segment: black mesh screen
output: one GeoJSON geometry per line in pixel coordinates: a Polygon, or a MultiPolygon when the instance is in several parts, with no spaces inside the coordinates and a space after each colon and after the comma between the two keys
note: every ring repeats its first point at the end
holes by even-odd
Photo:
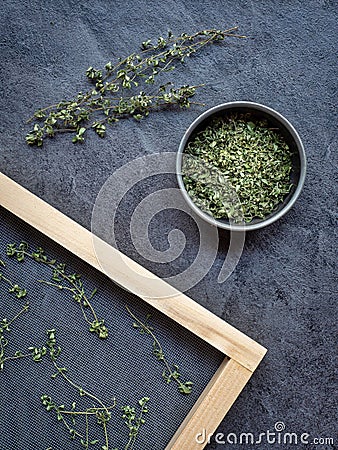
{"type": "MultiPolygon", "coordinates": [[[[138,400],[145,396],[150,397],[148,415],[133,449],[152,450],[164,448],[207,384],[222,360],[223,355],[183,328],[147,305],[142,300],[120,288],[104,276],[5,210],[0,208],[0,257],[6,264],[3,273],[28,291],[26,299],[19,299],[7,292],[8,288],[4,281],[0,282],[0,319],[13,317],[21,308],[27,298],[31,308],[14,323],[8,336],[7,355],[12,355],[15,351],[42,344],[46,342],[46,329],[56,328],[58,341],[63,350],[57,362],[68,369],[68,376],[108,404],[112,403],[112,398],[116,397],[116,406],[108,425],[110,449],[123,450],[128,440],[128,430],[121,418],[120,406],[127,405],[136,406],[138,400]],[[40,283],[40,279],[50,280],[50,269],[29,259],[21,263],[5,256],[6,243],[19,243],[22,239],[33,247],[42,246],[49,256],[67,264],[68,271],[82,274],[85,287],[89,294],[96,286],[98,290],[92,302],[98,316],[104,318],[109,329],[109,339],[101,340],[89,331],[78,304],[67,293],[40,283]],[[169,360],[179,365],[183,380],[194,381],[193,393],[187,396],[180,394],[175,383],[167,384],[161,377],[163,366],[152,354],[152,342],[150,338],[139,333],[132,327],[132,320],[125,310],[126,303],[142,319],[150,312],[151,322],[169,360]]],[[[68,410],[72,402],[76,401],[79,408],[88,408],[94,403],[82,396],[60,377],[50,378],[55,371],[48,357],[36,364],[30,358],[5,362],[4,369],[0,374],[0,450],[7,450],[61,450],[81,448],[79,440],[72,441],[63,423],[57,421],[55,413],[46,411],[39,400],[42,394],[50,395],[57,404],[64,404],[68,410]]],[[[98,438],[101,442],[89,448],[98,449],[104,444],[102,430],[95,420],[90,420],[90,439],[98,438]]],[[[76,430],[85,434],[85,420],[77,420],[76,430]]]]}

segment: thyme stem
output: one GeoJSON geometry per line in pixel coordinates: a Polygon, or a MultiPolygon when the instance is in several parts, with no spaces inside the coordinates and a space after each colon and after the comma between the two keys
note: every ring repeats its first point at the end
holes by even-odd
{"type": "Polygon", "coordinates": [[[132,117],[138,121],[153,111],[168,105],[176,105],[182,108],[187,108],[200,102],[190,102],[200,85],[194,86],[185,85],[178,88],[161,85],[156,96],[146,92],[146,87],[153,84],[160,74],[175,69],[173,63],[177,61],[182,63],[193,54],[207,45],[221,41],[228,37],[241,38],[246,37],[235,33],[239,27],[233,27],[225,30],[211,29],[203,30],[190,35],[184,32],[176,38],[170,31],[167,37],[160,36],[155,44],[148,40],[142,43],[142,51],[133,53],[114,64],[108,62],[103,69],[99,70],[89,67],[86,73],[87,78],[95,85],[84,93],[80,92],[72,99],[39,109],[28,121],[37,120],[32,129],[26,136],[26,142],[30,145],[42,146],[45,138],[54,136],[59,132],[72,132],[76,135],[71,139],[75,143],[82,143],[85,139],[85,134],[88,129],[93,129],[99,137],[104,137],[106,132],[106,123],[113,124],[121,118],[132,117]],[[141,83],[144,87],[138,94],[125,96],[126,91],[137,88],[141,83]],[[116,91],[121,93],[120,97],[115,96],[116,91]],[[100,114],[104,114],[105,118],[100,118],[100,114]]]}
{"type": "Polygon", "coordinates": [[[27,257],[38,263],[48,266],[52,271],[52,281],[39,280],[40,283],[43,283],[61,290],[65,290],[72,293],[72,297],[79,305],[83,316],[86,322],[89,326],[89,331],[95,333],[101,338],[108,338],[108,330],[102,318],[100,321],[91,303],[92,298],[96,292],[96,288],[89,297],[86,293],[80,275],[75,273],[71,274],[67,274],[65,270],[65,264],[57,263],[56,259],[49,259],[46,255],[43,249],[39,247],[38,249],[32,252],[28,252],[28,244],[22,241],[18,246],[15,244],[7,244],[7,256],[16,258],[18,262],[22,262],[27,257]],[[84,307],[88,307],[92,316],[90,319],[85,311],[84,307]],[[61,284],[63,282],[69,283],[67,285],[61,284]]]}
{"type": "Polygon", "coordinates": [[[147,316],[145,322],[143,322],[139,319],[136,316],[130,309],[126,304],[126,309],[129,314],[135,321],[133,324],[134,328],[138,329],[141,334],[146,334],[150,336],[153,340],[153,354],[157,360],[162,362],[165,367],[161,375],[168,385],[173,379],[178,385],[178,389],[180,393],[185,394],[190,394],[192,390],[193,383],[191,381],[181,382],[181,376],[178,365],[174,364],[170,365],[168,362],[162,347],[159,341],[153,331],[153,328],[147,324],[147,320],[149,319],[150,315],[147,316]]]}

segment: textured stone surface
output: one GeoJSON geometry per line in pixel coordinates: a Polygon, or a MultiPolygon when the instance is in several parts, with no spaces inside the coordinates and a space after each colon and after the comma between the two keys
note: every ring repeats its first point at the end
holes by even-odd
{"type": "MultiPolygon", "coordinates": [[[[285,421],[286,431],[300,434],[307,432],[313,437],[334,437],[334,348],[336,332],[336,237],[334,229],[337,224],[336,195],[337,146],[335,98],[336,63],[335,58],[337,9],[333,1],[213,1],[195,2],[190,0],[168,1],[68,1],[6,0],[2,5],[1,37],[0,170],[86,227],[90,228],[91,212],[97,195],[103,183],[115,170],[136,157],[160,151],[175,152],[186,128],[204,109],[195,107],[185,112],[161,112],[140,123],[126,121],[110,129],[104,141],[89,134],[85,146],[72,145],[68,135],[50,141],[41,149],[27,147],[23,138],[28,130],[25,120],[38,107],[52,103],[87,87],[83,74],[89,65],[100,67],[111,58],[131,53],[141,41],[166,33],[168,28],[178,33],[206,28],[239,25],[247,40],[229,40],[225,44],[206,49],[172,74],[177,84],[207,83],[197,98],[210,106],[233,100],[249,100],[263,103],[279,111],[289,119],[300,133],[308,158],[308,173],[303,193],[294,207],[284,218],[266,229],[248,234],[243,254],[236,270],[224,284],[217,284],[217,276],[226,253],[228,234],[220,232],[221,243],[215,264],[206,277],[188,292],[193,298],[267,347],[269,352],[259,369],[220,427],[220,432],[251,432],[257,434],[273,428],[276,421],[285,421]]],[[[157,249],[165,249],[168,245],[165,235],[176,225],[187,234],[188,246],[183,255],[168,270],[142,260],[125,238],[121,249],[162,276],[167,271],[181,271],[195,256],[198,239],[196,227],[185,215],[171,210],[160,214],[151,225],[150,236],[157,249]]],[[[142,194],[167,186],[177,186],[174,177],[154,178],[137,190],[121,208],[118,228],[123,235],[131,208],[137,204],[142,194]]],[[[212,444],[209,448],[251,448],[251,446],[212,444]]],[[[305,448],[335,448],[330,445],[319,447],[312,445],[305,448]]],[[[271,448],[267,443],[252,448],[271,448]]]]}

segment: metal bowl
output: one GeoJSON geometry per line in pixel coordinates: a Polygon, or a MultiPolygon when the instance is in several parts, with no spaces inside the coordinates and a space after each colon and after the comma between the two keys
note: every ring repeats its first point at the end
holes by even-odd
{"type": "Polygon", "coordinates": [[[206,111],[197,118],[189,127],[185,133],[180,143],[176,163],[176,169],[178,182],[184,197],[192,209],[201,217],[210,223],[224,229],[236,231],[243,231],[260,229],[271,224],[276,221],[289,211],[299,196],[304,184],[306,171],[306,157],[303,145],[297,132],[290,122],[279,113],[268,107],[257,103],[244,101],[237,101],[218,105],[206,111]],[[289,146],[292,153],[292,168],[290,176],[292,187],[289,193],[273,212],[268,215],[263,219],[255,218],[250,222],[246,224],[241,224],[231,223],[226,219],[216,219],[200,209],[195,205],[185,188],[182,176],[182,164],[183,154],[187,144],[194,136],[196,133],[205,128],[213,117],[237,112],[238,113],[246,113],[250,112],[254,118],[267,120],[269,125],[274,128],[278,128],[289,146]]]}

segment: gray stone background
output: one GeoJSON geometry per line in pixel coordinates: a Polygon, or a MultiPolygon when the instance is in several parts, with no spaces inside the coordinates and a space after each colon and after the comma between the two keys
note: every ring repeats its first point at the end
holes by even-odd
{"type": "MultiPolygon", "coordinates": [[[[204,109],[226,101],[249,100],[265,104],[277,110],[293,123],[302,138],[308,158],[308,171],[304,190],[294,208],[281,220],[265,229],[248,234],[243,254],[235,271],[224,284],[217,284],[217,276],[226,254],[229,236],[221,231],[218,256],[211,270],[202,281],[187,293],[197,301],[267,347],[269,352],[258,370],[219,428],[223,434],[247,432],[258,434],[274,427],[275,422],[284,421],[287,431],[319,437],[335,437],[335,375],[334,371],[336,332],[336,254],[337,196],[336,171],[337,167],[336,94],[337,7],[333,1],[213,1],[169,0],[165,2],[140,0],[132,1],[34,1],[5,0],[1,7],[1,71],[0,170],[84,226],[90,228],[92,210],[97,194],[105,181],[117,168],[139,156],[165,151],[175,152],[186,128],[204,109]],[[207,48],[171,74],[177,85],[207,83],[195,99],[206,103],[206,107],[194,107],[187,111],[167,111],[154,114],[140,123],[125,121],[109,129],[103,141],[90,133],[84,145],[73,145],[65,134],[47,142],[42,149],[27,147],[24,138],[29,128],[24,121],[39,107],[54,103],[87,87],[84,73],[88,66],[102,67],[108,60],[127,55],[136,49],[141,41],[166,33],[169,27],[176,33],[191,32],[206,28],[220,28],[238,25],[246,40],[230,39],[223,44],[207,48]]],[[[177,211],[166,211],[154,218],[149,231],[151,241],[157,249],[167,249],[167,233],[176,226],[187,235],[187,247],[181,258],[166,268],[141,259],[126,237],[128,217],[142,195],[166,186],[177,187],[175,178],[169,176],[150,180],[137,188],[121,206],[117,222],[121,250],[160,275],[182,270],[194,258],[198,244],[197,230],[190,218],[177,211]]],[[[212,444],[208,448],[250,448],[246,446],[212,444]]],[[[333,449],[334,445],[310,445],[305,448],[333,449]]],[[[273,448],[265,443],[251,448],[273,448]]]]}

